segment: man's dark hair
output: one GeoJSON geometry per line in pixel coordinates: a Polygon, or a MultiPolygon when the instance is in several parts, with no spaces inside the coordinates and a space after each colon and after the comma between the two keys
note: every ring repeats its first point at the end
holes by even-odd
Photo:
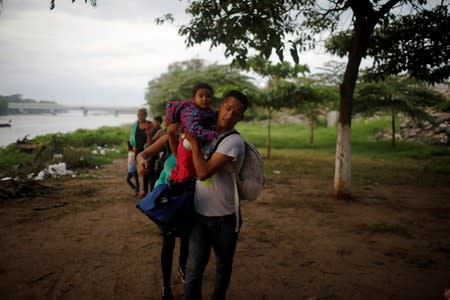
{"type": "Polygon", "coordinates": [[[239,91],[235,90],[232,90],[225,94],[224,99],[228,98],[229,97],[233,97],[240,101],[243,105],[244,109],[243,110],[244,113],[247,108],[248,108],[249,102],[249,101],[246,95],[239,91]]]}
{"type": "Polygon", "coordinates": [[[162,117],[158,115],[159,116],[155,116],[154,119],[155,120],[159,122],[160,123],[162,123],[162,117]]]}
{"type": "Polygon", "coordinates": [[[214,93],[212,86],[207,83],[202,82],[198,82],[200,83],[195,84],[192,89],[192,97],[194,97],[196,93],[199,89],[208,89],[210,92],[212,97],[214,93]]]}

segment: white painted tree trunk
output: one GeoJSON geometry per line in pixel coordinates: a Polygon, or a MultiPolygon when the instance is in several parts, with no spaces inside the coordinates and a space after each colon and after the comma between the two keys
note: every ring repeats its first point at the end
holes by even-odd
{"type": "Polygon", "coordinates": [[[338,122],[337,131],[336,154],[335,168],[334,185],[334,192],[336,196],[341,197],[349,197],[351,193],[351,128],[349,124],[342,125],[341,122],[338,122]]]}

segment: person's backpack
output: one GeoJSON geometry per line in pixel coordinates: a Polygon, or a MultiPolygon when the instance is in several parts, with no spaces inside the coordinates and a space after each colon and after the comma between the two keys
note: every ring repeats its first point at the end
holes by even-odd
{"type": "MultiPolygon", "coordinates": [[[[247,200],[251,201],[256,200],[261,193],[262,192],[265,180],[264,173],[264,163],[261,155],[255,146],[249,143],[244,138],[245,150],[243,163],[239,171],[237,169],[235,174],[239,200],[247,200]]],[[[235,130],[231,130],[220,137],[214,145],[210,155],[215,151],[223,139],[233,134],[239,134],[239,132],[235,130]]]]}
{"type": "Polygon", "coordinates": [[[256,200],[261,193],[262,192],[265,180],[264,173],[264,163],[261,155],[255,146],[251,144],[244,140],[245,146],[245,153],[243,162],[242,166],[237,174],[236,179],[237,187],[240,200],[249,200],[251,201],[256,200]]]}

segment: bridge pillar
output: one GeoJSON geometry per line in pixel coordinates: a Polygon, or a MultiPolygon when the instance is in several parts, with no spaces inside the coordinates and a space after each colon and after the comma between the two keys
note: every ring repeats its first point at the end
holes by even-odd
{"type": "Polygon", "coordinates": [[[83,109],[83,116],[87,116],[88,114],[88,110],[87,109],[83,109]]]}
{"type": "Polygon", "coordinates": [[[119,111],[117,110],[114,111],[114,115],[116,118],[119,114],[119,111]]]}

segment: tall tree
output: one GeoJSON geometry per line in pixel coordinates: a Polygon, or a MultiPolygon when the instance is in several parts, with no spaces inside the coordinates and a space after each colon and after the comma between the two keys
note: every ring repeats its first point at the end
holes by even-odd
{"type": "Polygon", "coordinates": [[[339,97],[338,89],[336,85],[325,84],[321,81],[310,78],[300,78],[297,82],[297,88],[295,94],[296,102],[294,106],[296,111],[303,113],[308,120],[308,125],[310,133],[309,136],[309,144],[313,144],[314,140],[314,131],[316,126],[319,121],[319,117],[321,113],[328,110],[332,107],[335,107],[339,97]]]}
{"type": "Polygon", "coordinates": [[[191,91],[194,84],[198,82],[207,82],[213,86],[215,91],[215,100],[214,104],[217,104],[217,98],[221,98],[224,93],[232,89],[240,89],[246,91],[250,96],[255,94],[256,88],[250,80],[251,78],[240,73],[240,69],[230,68],[230,66],[213,64],[209,65],[204,61],[200,59],[192,59],[192,60],[177,62],[170,64],[167,72],[148,82],[145,97],[154,115],[163,113],[167,101],[186,99],[191,97],[191,91]]]}
{"type": "Polygon", "coordinates": [[[363,81],[359,83],[356,90],[354,108],[354,113],[359,113],[370,116],[376,113],[381,112],[389,114],[391,118],[392,132],[392,147],[395,148],[396,142],[395,136],[396,122],[399,112],[417,120],[430,120],[432,119],[428,111],[431,107],[436,107],[443,104],[446,100],[444,96],[438,92],[428,87],[422,82],[404,77],[395,76],[395,77],[390,76],[381,81],[363,81]]]}
{"type": "Polygon", "coordinates": [[[271,131],[273,115],[274,111],[279,111],[284,108],[293,108],[295,101],[296,87],[295,83],[282,78],[273,78],[268,81],[267,86],[261,90],[257,95],[256,100],[257,105],[260,106],[266,110],[268,114],[268,122],[267,131],[266,146],[267,152],[266,157],[270,160],[272,146],[271,131]]]}
{"type": "Polygon", "coordinates": [[[290,79],[296,78],[300,74],[304,74],[309,71],[309,68],[305,65],[296,64],[292,66],[289,62],[283,62],[275,64],[268,60],[260,56],[255,56],[248,59],[246,66],[247,69],[251,69],[263,77],[268,79],[266,87],[261,90],[256,100],[256,104],[266,109],[268,113],[267,140],[266,138],[267,154],[267,158],[269,159],[271,155],[272,142],[271,141],[271,129],[273,112],[281,110],[282,108],[293,107],[295,101],[294,97],[296,93],[296,86],[290,79]]]}
{"type": "MultiPolygon", "coordinates": [[[[438,3],[427,4],[426,0],[350,0],[346,1],[336,0],[322,1],[300,0],[281,0],[265,1],[243,0],[237,1],[191,0],[186,12],[192,16],[189,23],[181,27],[179,33],[186,38],[187,47],[209,41],[212,47],[225,46],[225,56],[232,57],[243,64],[247,59],[249,49],[253,49],[268,59],[274,50],[280,60],[284,60],[284,52],[288,49],[294,61],[298,64],[299,58],[298,52],[313,48],[317,41],[317,34],[323,32],[335,34],[342,30],[344,21],[350,20],[350,24],[345,24],[345,29],[350,28],[350,41],[347,48],[347,63],[340,90],[339,118],[337,132],[334,191],[337,196],[348,197],[351,193],[351,123],[352,101],[361,60],[368,52],[375,29],[379,30],[381,36],[387,25],[395,21],[402,22],[411,22],[407,19],[401,19],[402,15],[418,15],[422,12],[429,12],[433,14],[432,8],[448,6],[448,1],[443,0],[438,3]]],[[[390,52],[392,45],[384,44],[383,48],[390,52]]],[[[407,61],[398,61],[408,70],[407,61]]],[[[429,38],[443,40],[442,35],[429,38]]],[[[441,44],[432,44],[432,47],[441,47],[441,44]]],[[[425,35],[418,35],[414,38],[420,38],[425,35]]],[[[443,76],[448,71],[443,70],[443,76]]],[[[441,59],[437,55],[434,59],[441,59]]]]}

